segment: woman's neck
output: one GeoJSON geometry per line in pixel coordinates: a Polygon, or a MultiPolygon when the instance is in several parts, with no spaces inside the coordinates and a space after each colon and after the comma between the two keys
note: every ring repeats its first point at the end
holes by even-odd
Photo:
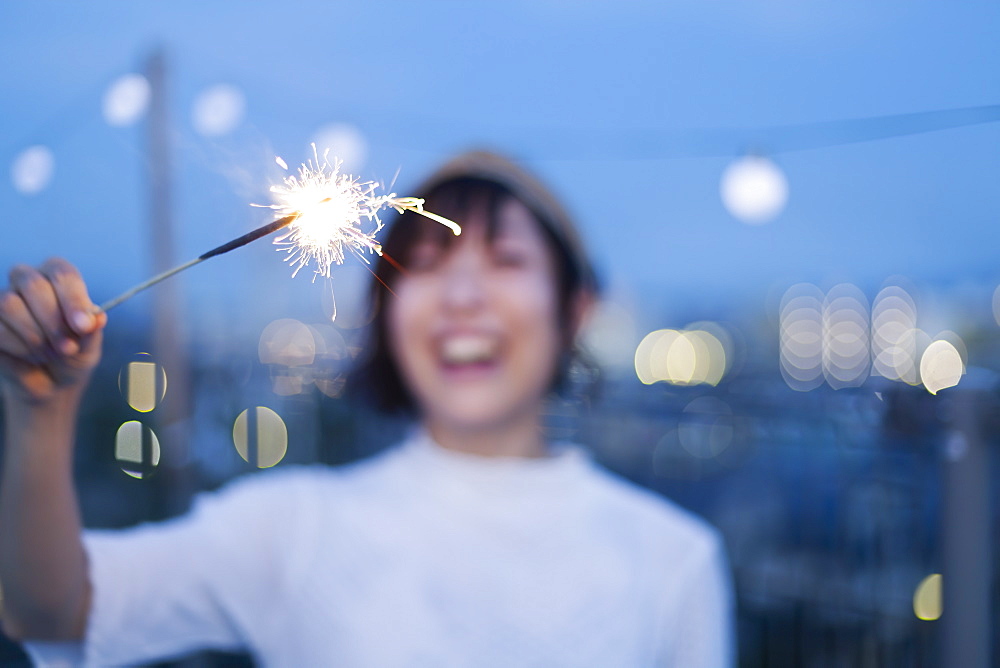
{"type": "Polygon", "coordinates": [[[424,421],[424,425],[433,440],[440,446],[453,451],[483,456],[502,457],[543,457],[546,452],[545,441],[542,435],[537,415],[529,419],[523,419],[500,425],[478,426],[474,427],[450,424],[430,418],[424,421]]]}

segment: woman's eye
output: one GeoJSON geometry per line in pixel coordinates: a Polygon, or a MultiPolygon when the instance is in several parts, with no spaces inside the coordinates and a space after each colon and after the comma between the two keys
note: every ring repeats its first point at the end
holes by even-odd
{"type": "Polygon", "coordinates": [[[493,250],[493,258],[496,265],[502,267],[516,268],[524,266],[527,262],[527,255],[523,250],[516,248],[507,248],[499,247],[493,250]]]}
{"type": "Polygon", "coordinates": [[[413,271],[429,270],[437,264],[442,252],[439,246],[431,244],[419,244],[412,249],[408,264],[408,268],[413,271]]]}

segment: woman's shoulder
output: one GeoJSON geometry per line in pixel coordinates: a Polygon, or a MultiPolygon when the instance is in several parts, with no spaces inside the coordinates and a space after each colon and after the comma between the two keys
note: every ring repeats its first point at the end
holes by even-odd
{"type": "Polygon", "coordinates": [[[718,531],[704,519],[660,494],[639,485],[596,463],[592,462],[588,469],[589,486],[602,512],[608,515],[607,520],[642,533],[648,539],[665,543],[670,546],[683,545],[686,551],[713,552],[720,548],[721,540],[718,531]]]}
{"type": "Polygon", "coordinates": [[[243,540],[248,535],[260,536],[293,535],[306,532],[324,518],[332,518],[338,509],[350,504],[341,503],[343,499],[362,496],[366,487],[372,488],[376,480],[385,477],[386,465],[392,463],[384,454],[343,466],[317,464],[291,464],[240,475],[213,490],[205,490],[195,495],[187,511],[164,521],[144,522],[126,529],[89,529],[88,534],[95,542],[128,540],[147,535],[154,537],[166,533],[210,533],[217,539],[243,540]]]}

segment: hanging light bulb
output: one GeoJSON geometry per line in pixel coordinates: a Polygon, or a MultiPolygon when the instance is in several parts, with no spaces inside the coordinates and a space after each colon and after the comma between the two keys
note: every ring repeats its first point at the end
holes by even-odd
{"type": "Polygon", "coordinates": [[[788,196],[788,185],[784,174],[776,164],[767,158],[757,155],[747,155],[729,164],[723,172],[720,184],[720,194],[724,205],[730,214],[743,222],[756,225],[770,222],[784,209],[788,196]]]}
{"type": "Polygon", "coordinates": [[[192,122],[196,131],[204,137],[218,137],[228,134],[237,128],[243,120],[246,112],[246,101],[245,96],[241,90],[235,86],[227,84],[218,84],[210,87],[201,92],[194,101],[192,113],[192,122]]]}
{"type": "Polygon", "coordinates": [[[346,123],[331,123],[320,128],[314,137],[314,142],[320,154],[327,150],[342,161],[342,169],[347,172],[357,173],[362,171],[367,157],[368,147],[365,137],[359,128],[346,123]]]}
{"type": "Polygon", "coordinates": [[[151,93],[151,88],[149,82],[144,76],[132,73],[124,75],[115,80],[105,93],[103,100],[103,115],[107,123],[113,126],[121,127],[130,125],[137,121],[148,109],[151,93]]]}
{"type": "Polygon", "coordinates": [[[25,195],[36,195],[49,185],[54,172],[55,162],[52,151],[45,146],[36,145],[27,148],[16,156],[11,166],[11,178],[15,189],[25,195]]]}

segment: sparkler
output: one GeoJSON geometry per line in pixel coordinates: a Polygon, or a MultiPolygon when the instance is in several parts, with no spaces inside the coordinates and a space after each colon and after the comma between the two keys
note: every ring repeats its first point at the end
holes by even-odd
{"type": "MultiPolygon", "coordinates": [[[[366,263],[370,254],[382,255],[382,250],[376,236],[383,226],[378,212],[387,207],[398,212],[411,211],[448,227],[456,236],[462,232],[460,226],[451,220],[425,210],[423,198],[399,197],[394,193],[376,195],[377,183],[360,179],[340,171],[341,161],[329,162],[327,150],[321,161],[313,144],[313,158],[300,166],[297,174],[286,177],[282,184],[270,187],[276,203],[269,205],[251,205],[272,209],[283,216],[131,288],[122,294],[100,305],[100,310],[107,311],[142,291],[178,273],[213,257],[229,252],[282,229],[287,231],[273,241],[288,255],[285,259],[294,266],[293,277],[310,262],[315,262],[314,276],[329,277],[332,264],[343,264],[347,250],[366,263]]],[[[278,156],[276,163],[287,171],[287,164],[278,156]]]]}

